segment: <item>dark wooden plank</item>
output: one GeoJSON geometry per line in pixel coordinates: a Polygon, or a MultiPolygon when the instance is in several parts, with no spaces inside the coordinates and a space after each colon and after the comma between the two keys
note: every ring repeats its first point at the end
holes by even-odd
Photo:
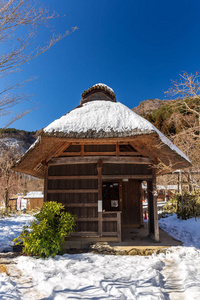
{"type": "Polygon", "coordinates": [[[68,175],[64,176],[60,175],[62,176],[48,176],[48,179],[53,180],[53,179],[56,180],[66,180],[64,179],[69,180],[79,179],[83,180],[98,179],[98,175],[76,175],[72,176],[68,175]]]}
{"type": "Polygon", "coordinates": [[[63,152],[59,155],[63,157],[66,156],[66,157],[69,156],[84,156],[80,154],[83,154],[80,152],[63,152]]]}
{"type": "Polygon", "coordinates": [[[128,151],[125,152],[124,150],[124,152],[120,151],[119,154],[121,156],[137,156],[142,155],[138,152],[128,151]]]}
{"type": "Polygon", "coordinates": [[[47,200],[47,196],[48,184],[48,166],[43,167],[45,168],[44,184],[44,202],[48,201],[47,200]]]}
{"type": "Polygon", "coordinates": [[[152,175],[145,175],[139,174],[141,175],[102,175],[102,179],[104,180],[125,179],[139,179],[143,180],[152,179],[152,175]]]}
{"type": "Polygon", "coordinates": [[[84,156],[84,144],[81,144],[81,156],[84,156]]]}
{"type": "Polygon", "coordinates": [[[57,190],[48,190],[48,193],[56,193],[54,194],[59,193],[67,193],[65,194],[70,193],[98,193],[98,189],[82,189],[66,190],[61,190],[55,189],[57,190]]]}
{"type": "Polygon", "coordinates": [[[117,214],[117,234],[119,237],[119,242],[121,242],[121,214],[117,214]]]}
{"type": "Polygon", "coordinates": [[[107,222],[116,221],[117,223],[118,218],[116,217],[108,218],[104,218],[103,216],[102,220],[103,222],[107,222]]]}
{"type": "Polygon", "coordinates": [[[150,159],[145,157],[114,157],[98,156],[95,156],[91,157],[73,157],[73,159],[68,157],[65,157],[53,158],[49,161],[49,165],[55,165],[74,164],[81,164],[92,163],[96,163],[100,160],[102,160],[103,163],[107,163],[112,164],[112,163],[121,164],[151,164],[154,162],[150,159]]]}
{"type": "Polygon", "coordinates": [[[102,236],[118,236],[118,233],[116,232],[102,232],[102,236]]]}
{"type": "Polygon", "coordinates": [[[67,203],[69,204],[64,204],[65,207],[96,207],[99,205],[96,203],[67,203]]]}
{"type": "Polygon", "coordinates": [[[98,236],[98,232],[94,231],[78,231],[80,232],[75,232],[68,236],[74,237],[73,236],[77,237],[75,236],[90,236],[95,237],[93,236],[97,237],[98,236]]]}
{"type": "Polygon", "coordinates": [[[118,157],[120,153],[119,148],[119,143],[116,143],[116,156],[118,157]]]}
{"type": "Polygon", "coordinates": [[[80,156],[111,156],[138,156],[142,154],[138,152],[124,151],[119,151],[117,155],[117,152],[86,152],[82,151],[80,152],[63,152],[59,155],[62,156],[80,156]]]}
{"type": "Polygon", "coordinates": [[[158,219],[157,204],[157,200],[156,183],[156,168],[154,168],[152,169],[153,177],[152,181],[153,189],[153,203],[154,219],[154,233],[155,241],[158,242],[159,242],[159,232],[158,219]]]}
{"type": "Polygon", "coordinates": [[[81,222],[85,222],[86,221],[87,222],[98,221],[98,218],[92,218],[89,217],[85,218],[77,218],[76,221],[81,222]]]}

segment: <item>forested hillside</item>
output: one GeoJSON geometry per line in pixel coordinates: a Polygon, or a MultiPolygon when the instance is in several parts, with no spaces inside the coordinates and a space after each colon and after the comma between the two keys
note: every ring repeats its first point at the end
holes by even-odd
{"type": "Polygon", "coordinates": [[[198,121],[197,115],[196,115],[191,111],[187,108],[198,110],[200,113],[200,99],[186,99],[183,103],[183,100],[167,100],[169,101],[156,99],[150,100],[150,99],[141,102],[138,107],[132,109],[134,111],[144,117],[153,124],[161,131],[166,135],[173,135],[178,134],[184,130],[193,127],[198,121]],[[184,104],[187,103],[188,107],[184,104]]]}
{"type": "Polygon", "coordinates": [[[200,98],[189,98],[182,100],[183,99],[175,100],[161,100],[157,99],[151,100],[147,100],[140,103],[138,107],[132,109],[139,114],[145,118],[153,124],[162,132],[172,140],[174,144],[180,148],[190,159],[194,166],[198,166],[199,168],[200,146],[199,140],[200,134],[199,128],[200,122],[200,98]]]}
{"type": "Polygon", "coordinates": [[[35,141],[37,136],[37,132],[28,132],[24,130],[18,130],[14,128],[8,128],[6,129],[0,129],[0,147],[1,151],[3,149],[5,150],[11,147],[16,147],[16,150],[19,150],[22,155],[30,146],[35,141]]]}

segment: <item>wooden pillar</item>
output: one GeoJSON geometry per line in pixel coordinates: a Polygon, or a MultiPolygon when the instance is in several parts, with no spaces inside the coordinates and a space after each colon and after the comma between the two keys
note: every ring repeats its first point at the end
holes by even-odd
{"type": "Polygon", "coordinates": [[[154,167],[152,171],[153,179],[152,177],[153,193],[153,204],[154,220],[154,237],[155,241],[159,242],[159,234],[158,217],[157,203],[157,199],[156,182],[156,176],[155,171],[156,171],[154,167]]]}
{"type": "Polygon", "coordinates": [[[44,166],[45,171],[44,178],[44,202],[47,202],[47,197],[48,183],[48,166],[46,163],[44,166]]]}
{"type": "Polygon", "coordinates": [[[152,169],[152,181],[148,181],[147,184],[148,205],[149,223],[149,234],[151,237],[153,239],[158,242],[159,242],[159,233],[158,218],[157,205],[157,201],[156,182],[155,169],[152,169]]]}
{"type": "Polygon", "coordinates": [[[142,195],[143,197],[142,184],[142,180],[140,183],[140,225],[143,226],[143,198],[142,195]]]}
{"type": "Polygon", "coordinates": [[[102,205],[103,207],[102,198],[102,160],[99,160],[98,163],[97,167],[98,171],[98,232],[99,236],[102,236],[102,205]]]}

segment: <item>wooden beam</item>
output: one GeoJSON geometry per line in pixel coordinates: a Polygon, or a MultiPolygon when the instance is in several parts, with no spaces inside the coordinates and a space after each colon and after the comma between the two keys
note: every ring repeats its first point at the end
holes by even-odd
{"type": "Polygon", "coordinates": [[[159,242],[159,231],[158,218],[157,203],[157,199],[156,182],[156,169],[154,168],[152,169],[153,177],[152,181],[153,189],[153,199],[154,215],[154,235],[155,241],[159,242]]]}
{"type": "Polygon", "coordinates": [[[154,160],[156,156],[145,147],[141,142],[137,143],[132,141],[133,142],[129,142],[129,144],[144,156],[147,157],[152,158],[150,159],[154,160]]]}
{"type": "Polygon", "coordinates": [[[148,224],[149,228],[149,234],[152,238],[153,239],[158,242],[159,240],[159,232],[158,221],[157,204],[156,187],[156,183],[155,168],[152,169],[153,173],[153,176],[151,181],[147,181],[147,187],[148,205],[148,210],[149,220],[148,224]]]}
{"type": "Polygon", "coordinates": [[[117,234],[119,238],[119,242],[121,242],[121,213],[120,213],[118,214],[117,215],[117,234]]]}
{"type": "Polygon", "coordinates": [[[116,143],[116,156],[119,156],[120,153],[119,148],[119,143],[116,143]]]}
{"type": "MultiPolygon", "coordinates": [[[[62,137],[56,137],[56,140],[63,142],[64,139],[67,143],[68,142],[79,145],[81,144],[88,145],[100,144],[109,145],[116,145],[117,141],[120,144],[128,144],[129,142],[136,141],[140,141],[146,138],[151,139],[154,137],[157,138],[159,134],[150,132],[148,133],[147,133],[125,137],[115,137],[95,138],[80,138],[62,137]]],[[[41,138],[52,140],[50,139],[55,139],[55,137],[45,136],[44,136],[41,138]]]]}
{"type": "Polygon", "coordinates": [[[121,156],[130,156],[128,155],[133,156],[138,156],[142,154],[138,152],[128,151],[124,152],[120,151],[119,154],[121,156]]]}
{"type": "Polygon", "coordinates": [[[108,218],[103,217],[102,221],[105,222],[113,221],[117,222],[117,215],[116,217],[108,218]]]}
{"type": "Polygon", "coordinates": [[[100,155],[104,156],[108,156],[108,155],[112,156],[116,155],[116,152],[84,152],[84,155],[82,155],[82,152],[65,152],[61,154],[63,155],[61,156],[100,156],[98,155],[102,156],[100,155]]]}
{"type": "Polygon", "coordinates": [[[115,232],[102,232],[102,236],[118,236],[118,232],[117,231],[115,232]]]}
{"type": "Polygon", "coordinates": [[[100,156],[96,156],[94,157],[73,157],[73,159],[71,158],[65,157],[53,158],[49,161],[49,165],[55,165],[74,164],[79,164],[96,163],[100,160],[102,160],[103,163],[107,163],[112,164],[112,163],[121,164],[151,164],[154,162],[150,159],[145,157],[112,157],[100,156]]]}
{"type": "Polygon", "coordinates": [[[80,151],[82,152],[62,152],[61,154],[62,158],[64,156],[68,157],[69,156],[83,156],[81,157],[86,156],[116,156],[114,155],[119,156],[138,156],[142,154],[138,152],[129,151],[123,152],[124,151],[114,152],[84,152],[80,151]]]}
{"type": "Polygon", "coordinates": [[[90,217],[86,218],[78,218],[75,220],[79,222],[82,221],[86,222],[91,221],[98,221],[98,218],[97,217],[91,218],[92,217],[88,218],[90,217]]]}
{"type": "Polygon", "coordinates": [[[147,175],[140,174],[136,175],[102,175],[102,179],[105,180],[123,179],[136,179],[147,180],[152,179],[152,175],[147,175]]]}
{"type": "Polygon", "coordinates": [[[84,151],[84,144],[81,144],[81,151],[80,155],[83,156],[84,156],[85,152],[84,151]]]}
{"type": "Polygon", "coordinates": [[[67,235],[67,239],[69,237],[74,237],[78,236],[78,237],[82,236],[85,237],[83,236],[89,237],[87,236],[94,237],[98,237],[98,232],[94,231],[82,231],[78,232],[74,232],[71,234],[67,235]]]}
{"type": "Polygon", "coordinates": [[[43,167],[45,168],[44,183],[44,202],[47,202],[47,197],[48,183],[48,166],[43,167]]]}
{"type": "Polygon", "coordinates": [[[56,146],[50,153],[46,158],[47,163],[52,157],[57,157],[65,150],[69,147],[71,143],[67,142],[62,143],[56,144],[56,146]]]}
{"type": "Polygon", "coordinates": [[[71,203],[67,204],[62,204],[66,207],[96,207],[99,205],[96,203],[71,203]]]}
{"type": "Polygon", "coordinates": [[[70,194],[73,193],[98,193],[98,189],[82,189],[66,190],[59,190],[55,189],[57,190],[48,190],[48,193],[67,193],[65,194],[70,193],[70,194]]]}
{"type": "Polygon", "coordinates": [[[71,175],[68,175],[64,176],[48,176],[48,179],[51,180],[72,180],[76,179],[85,180],[96,179],[96,180],[98,179],[98,175],[77,175],[69,176],[71,175]]]}
{"type": "MultiPolygon", "coordinates": [[[[53,157],[56,152],[57,154],[57,150],[58,152],[60,148],[63,144],[63,142],[60,142],[56,143],[56,144],[53,148],[52,150],[51,148],[51,150],[47,156],[46,159],[47,162],[53,157]]],[[[65,141],[64,144],[66,143],[65,141]]]]}
{"type": "Polygon", "coordinates": [[[83,153],[80,151],[76,152],[62,152],[61,155],[62,157],[69,156],[85,156],[81,154],[83,153]]]}

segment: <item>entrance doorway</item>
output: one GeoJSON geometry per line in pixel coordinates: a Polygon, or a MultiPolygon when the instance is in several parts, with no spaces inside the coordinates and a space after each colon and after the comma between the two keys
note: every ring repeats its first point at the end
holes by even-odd
{"type": "Polygon", "coordinates": [[[122,227],[131,227],[135,226],[140,227],[143,223],[142,202],[142,190],[141,181],[139,180],[129,179],[129,180],[125,182],[123,180],[122,185],[122,227]]]}
{"type": "Polygon", "coordinates": [[[105,211],[119,211],[119,182],[103,182],[102,187],[102,191],[103,209],[105,211]]]}

